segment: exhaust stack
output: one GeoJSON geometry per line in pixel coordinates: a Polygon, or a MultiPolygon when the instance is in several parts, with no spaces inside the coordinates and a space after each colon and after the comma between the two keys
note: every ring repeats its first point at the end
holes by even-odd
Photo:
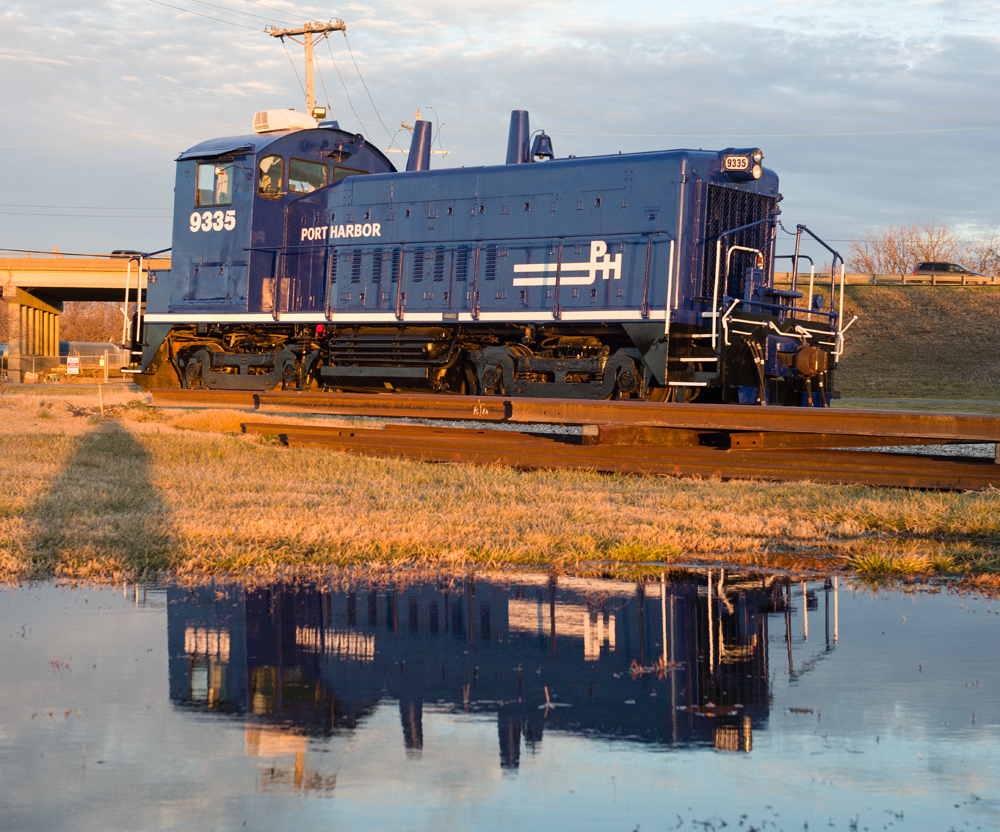
{"type": "Polygon", "coordinates": [[[506,164],[521,164],[530,162],[529,151],[529,142],[530,132],[528,111],[522,110],[514,110],[511,114],[506,164]]]}
{"type": "Polygon", "coordinates": [[[430,169],[430,163],[432,140],[432,123],[428,121],[416,120],[414,126],[406,168],[406,171],[425,171],[430,169]]]}

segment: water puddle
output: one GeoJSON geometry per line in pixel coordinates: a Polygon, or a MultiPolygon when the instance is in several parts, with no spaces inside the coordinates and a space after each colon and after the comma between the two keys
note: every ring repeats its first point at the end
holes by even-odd
{"type": "Polygon", "coordinates": [[[669,574],[646,584],[538,576],[405,586],[102,589],[44,584],[0,592],[0,797],[4,828],[27,830],[488,829],[996,829],[1000,823],[1000,605],[995,601],[943,593],[875,592],[842,579],[800,581],[718,571],[669,574]]]}

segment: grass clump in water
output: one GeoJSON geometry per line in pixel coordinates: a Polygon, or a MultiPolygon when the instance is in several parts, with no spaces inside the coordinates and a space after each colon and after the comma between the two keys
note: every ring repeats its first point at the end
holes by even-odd
{"type": "Polygon", "coordinates": [[[906,555],[896,555],[883,552],[870,552],[853,557],[850,562],[853,571],[860,574],[878,576],[902,576],[928,573],[932,569],[930,561],[926,556],[906,555]]]}

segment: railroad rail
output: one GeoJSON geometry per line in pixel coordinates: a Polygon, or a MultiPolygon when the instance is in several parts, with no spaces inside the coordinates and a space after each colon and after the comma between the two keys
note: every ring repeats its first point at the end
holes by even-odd
{"type": "Polygon", "coordinates": [[[523,430],[390,424],[379,428],[246,422],[245,431],[278,436],[288,446],[321,446],[356,454],[452,462],[507,465],[520,468],[564,468],[639,474],[802,481],[958,490],[976,490],[1000,486],[1000,418],[981,415],[758,407],[617,401],[585,402],[566,400],[383,394],[153,390],[154,407],[226,407],[261,412],[442,420],[517,425],[523,430]],[[884,453],[856,449],[909,445],[955,444],[994,444],[994,458],[884,453]],[[539,434],[530,425],[581,425],[581,435],[539,434]]]}

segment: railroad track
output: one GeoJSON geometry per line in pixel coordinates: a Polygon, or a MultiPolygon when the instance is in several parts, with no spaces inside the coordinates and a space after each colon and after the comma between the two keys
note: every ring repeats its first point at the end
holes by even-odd
{"type": "Polygon", "coordinates": [[[589,402],[498,397],[466,398],[457,396],[271,393],[185,390],[154,391],[153,404],[160,407],[225,407],[267,412],[315,413],[393,418],[443,419],[523,426],[523,431],[393,424],[380,428],[246,422],[246,432],[276,436],[287,445],[321,447],[363,455],[478,464],[501,464],[524,469],[559,468],[638,474],[819,482],[959,490],[999,487],[1000,418],[967,414],[941,414],[628,402],[589,402]],[[884,453],[856,448],[955,443],[993,443],[994,458],[884,453]],[[572,424],[582,426],[582,436],[532,433],[530,425],[572,424]]]}

